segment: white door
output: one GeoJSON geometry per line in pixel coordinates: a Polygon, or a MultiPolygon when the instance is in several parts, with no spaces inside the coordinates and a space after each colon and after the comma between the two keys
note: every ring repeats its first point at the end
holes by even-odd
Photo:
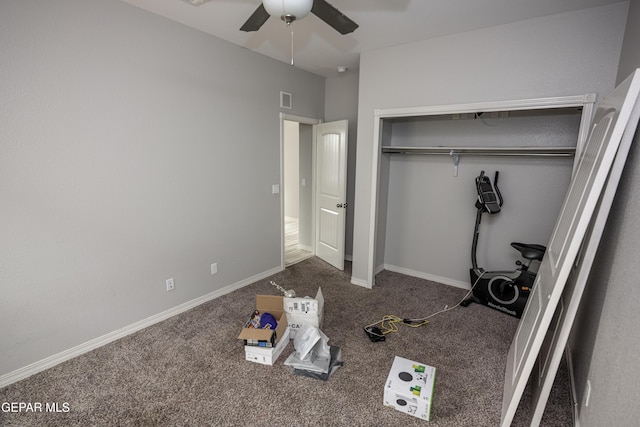
{"type": "MultiPolygon", "coordinates": [[[[590,136],[582,153],[542,262],[526,307],[507,357],[501,425],[506,427],[510,425],[557,308],[566,283],[573,266],[599,200],[628,122],[634,108],[640,89],[640,76],[637,72],[601,102],[595,115],[590,136]]],[[[560,312],[556,319],[563,318],[560,312]]]]}
{"type": "Polygon", "coordinates": [[[348,120],[319,124],[314,126],[314,135],[316,142],[316,213],[315,217],[316,225],[315,254],[319,257],[340,270],[344,270],[344,256],[346,211],[347,207],[346,194],[347,150],[347,136],[348,120]]]}
{"type": "MultiPolygon", "coordinates": [[[[580,302],[611,208],[640,116],[640,95],[638,95],[638,81],[634,89],[630,81],[626,81],[616,91],[629,87],[627,98],[635,96],[636,102],[626,127],[604,189],[591,221],[577,259],[569,276],[553,321],[547,333],[534,370],[534,374],[532,386],[532,406],[534,410],[530,426],[538,426],[541,421],[549,394],[555,378],[580,302]]],[[[601,106],[610,101],[608,97],[601,106]]]]}

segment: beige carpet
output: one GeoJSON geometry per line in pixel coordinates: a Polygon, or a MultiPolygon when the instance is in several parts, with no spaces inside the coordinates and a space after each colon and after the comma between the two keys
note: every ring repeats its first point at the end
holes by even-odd
{"type": "MultiPolygon", "coordinates": [[[[418,329],[404,328],[388,336],[386,342],[372,343],[363,332],[362,327],[390,313],[403,317],[421,317],[457,303],[465,294],[463,290],[386,271],[379,274],[376,288],[370,290],[350,284],[350,262],[344,272],[337,271],[315,257],[295,265],[272,277],[253,284],[0,390],[1,402],[53,402],[68,405],[69,411],[57,413],[18,413],[0,412],[0,426],[373,426],[498,426],[500,417],[506,355],[518,320],[486,307],[473,304],[467,308],[458,308],[433,318],[429,324],[418,329]],[[235,339],[254,304],[255,294],[278,294],[268,281],[273,280],[304,295],[314,295],[321,285],[326,302],[323,331],[330,339],[329,343],[342,349],[344,364],[327,382],[295,375],[282,361],[294,350],[291,343],[273,367],[245,361],[243,345],[235,339]],[[396,355],[437,367],[437,373],[431,422],[427,422],[382,405],[383,389],[388,372],[396,355]]],[[[543,420],[542,426],[572,426],[570,397],[566,369],[563,365],[556,381],[543,420]]],[[[526,397],[521,404],[513,425],[523,426],[530,412],[526,397]]]]}

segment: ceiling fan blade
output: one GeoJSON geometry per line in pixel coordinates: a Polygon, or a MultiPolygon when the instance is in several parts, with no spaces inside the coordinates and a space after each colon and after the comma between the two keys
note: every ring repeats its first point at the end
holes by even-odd
{"type": "Polygon", "coordinates": [[[326,1],[324,0],[314,0],[311,12],[319,18],[339,32],[344,35],[352,32],[358,28],[359,26],[345,15],[326,1]]]}
{"type": "Polygon", "coordinates": [[[248,32],[256,31],[260,29],[263,24],[269,19],[270,15],[266,10],[262,2],[260,5],[243,25],[240,30],[248,32]]]}

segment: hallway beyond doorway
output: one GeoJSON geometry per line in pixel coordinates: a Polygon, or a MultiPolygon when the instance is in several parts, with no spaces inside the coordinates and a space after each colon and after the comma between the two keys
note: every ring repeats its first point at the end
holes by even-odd
{"type": "Polygon", "coordinates": [[[299,222],[298,218],[289,217],[285,217],[285,267],[295,264],[312,256],[311,252],[299,248],[299,222]]]}

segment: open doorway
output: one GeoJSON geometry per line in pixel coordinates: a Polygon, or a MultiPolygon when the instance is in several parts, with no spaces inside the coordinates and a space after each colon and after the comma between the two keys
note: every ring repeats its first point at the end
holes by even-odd
{"type": "Polygon", "coordinates": [[[319,120],[281,114],[281,196],[282,264],[283,268],[313,256],[317,256],[340,270],[344,270],[344,255],[346,216],[347,203],[346,198],[347,138],[348,120],[323,123],[319,120]]]}
{"type": "Polygon", "coordinates": [[[311,123],[302,122],[293,118],[285,117],[283,121],[283,187],[284,263],[285,267],[295,264],[314,255],[313,200],[313,128],[311,123]]]}

